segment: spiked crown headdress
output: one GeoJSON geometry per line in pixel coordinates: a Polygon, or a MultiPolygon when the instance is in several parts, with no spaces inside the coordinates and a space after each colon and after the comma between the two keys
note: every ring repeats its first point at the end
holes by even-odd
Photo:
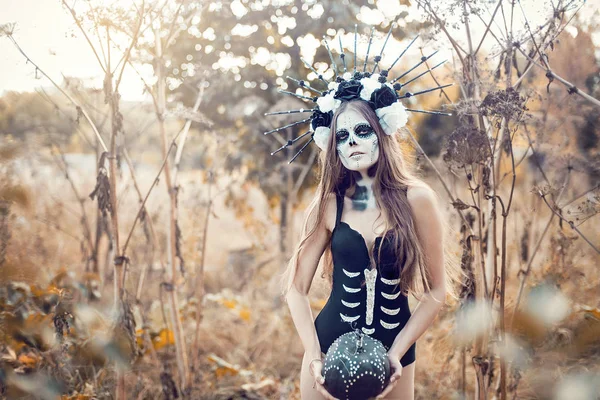
{"type": "Polygon", "coordinates": [[[301,58],[302,62],[326,85],[326,89],[319,90],[312,87],[305,81],[286,76],[290,80],[316,94],[311,97],[279,89],[278,91],[298,98],[316,103],[315,108],[271,112],[264,115],[274,115],[311,112],[311,117],[265,132],[265,135],[311,121],[311,129],[297,137],[288,141],[278,149],[271,153],[271,156],[286,148],[294,145],[300,140],[309,135],[309,139],[288,162],[292,163],[313,140],[322,151],[326,148],[330,132],[330,126],[334,113],[341,103],[357,99],[361,99],[368,103],[375,112],[384,131],[388,135],[394,134],[407,123],[408,117],[407,112],[417,112],[440,115],[451,115],[450,113],[406,108],[400,100],[448,87],[453,83],[433,87],[416,92],[405,91],[406,86],[446,62],[443,61],[428,69],[417,76],[405,82],[397,82],[432,57],[437,51],[427,56],[423,56],[418,63],[397,77],[387,82],[389,72],[418,38],[418,35],[412,40],[395,60],[388,69],[377,72],[385,47],[392,32],[393,24],[390,28],[379,54],[373,58],[374,65],[371,71],[367,72],[367,67],[371,45],[375,28],[372,27],[362,71],[357,70],[357,27],[355,23],[354,40],[354,58],[353,71],[349,73],[346,62],[346,55],[343,49],[341,38],[339,36],[340,57],[343,67],[343,71],[338,71],[338,66],[333,57],[327,38],[323,36],[324,43],[330,58],[331,64],[335,77],[335,81],[328,81],[305,60],[301,58]]]}

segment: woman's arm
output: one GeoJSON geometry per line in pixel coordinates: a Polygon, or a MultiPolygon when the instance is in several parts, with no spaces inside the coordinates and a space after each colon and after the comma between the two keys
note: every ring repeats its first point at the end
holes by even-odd
{"type": "Polygon", "coordinates": [[[425,293],[406,324],[396,337],[389,353],[394,356],[401,358],[409,348],[424,332],[432,323],[443,305],[446,296],[444,258],[443,249],[443,230],[441,220],[441,212],[433,193],[428,188],[414,187],[407,192],[407,197],[413,212],[418,239],[426,256],[425,267],[428,271],[431,278],[431,290],[425,293]]]}
{"type": "MultiPolygon", "coordinates": [[[[335,196],[327,196],[323,220],[318,223],[314,233],[307,239],[298,256],[297,266],[292,286],[286,295],[286,300],[296,328],[304,347],[305,351],[312,359],[321,358],[321,349],[314,325],[314,321],[308,295],[319,261],[329,241],[330,232],[327,226],[331,226],[331,217],[335,218],[335,211],[336,205],[335,196]]],[[[318,201],[314,207],[306,211],[305,224],[305,235],[313,229],[317,223],[318,207],[318,201]]]]}

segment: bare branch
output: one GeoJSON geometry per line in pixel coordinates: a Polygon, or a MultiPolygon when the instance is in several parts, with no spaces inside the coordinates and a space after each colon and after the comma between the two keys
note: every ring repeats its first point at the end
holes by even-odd
{"type": "Polygon", "coordinates": [[[473,57],[475,57],[484,41],[486,37],[488,32],[490,32],[490,27],[492,23],[495,19],[495,16],[503,0],[499,0],[497,5],[490,19],[490,22],[486,25],[486,29],[478,45],[474,51],[473,53],[473,57]]]}
{"type": "Polygon", "coordinates": [[[596,253],[600,254],[600,249],[589,240],[577,227],[574,222],[563,217],[562,210],[555,204],[551,205],[546,198],[546,194],[539,190],[538,189],[538,193],[548,207],[554,215],[558,216],[561,220],[565,222],[593,249],[596,253]],[[557,209],[560,211],[562,211],[558,213],[557,209]]]}
{"type": "Polygon", "coordinates": [[[139,15],[139,21],[136,30],[129,46],[121,59],[115,68],[115,70],[122,61],[124,61],[118,77],[115,84],[114,91],[117,92],[123,75],[126,64],[129,59],[132,49],[136,44],[139,38],[140,33],[140,29],[142,25],[144,17],[145,1],[143,0],[141,6],[141,10],[138,15],[139,15]]]}
{"type": "Polygon", "coordinates": [[[518,48],[519,51],[535,65],[541,69],[545,70],[547,74],[548,74],[560,82],[568,88],[569,94],[577,94],[583,98],[596,106],[600,106],[600,100],[597,99],[584,92],[571,83],[559,76],[552,70],[549,65],[547,69],[532,58],[527,55],[522,49],[518,48]]]}
{"type": "Polygon", "coordinates": [[[81,32],[84,36],[104,73],[106,73],[106,69],[105,64],[100,58],[96,50],[95,46],[94,46],[82,25],[81,22],[77,16],[73,7],[69,6],[65,0],[61,0],[61,2],[65,8],[69,11],[72,16],[74,21],[81,32]]]}

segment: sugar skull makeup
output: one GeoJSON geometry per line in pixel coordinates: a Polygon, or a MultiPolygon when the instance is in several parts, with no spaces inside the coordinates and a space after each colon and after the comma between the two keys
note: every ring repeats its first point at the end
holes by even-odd
{"type": "Polygon", "coordinates": [[[366,170],[377,162],[379,155],[378,137],[372,127],[362,115],[356,111],[349,108],[340,114],[337,119],[335,138],[337,151],[342,163],[348,170],[357,171],[366,170]]]}

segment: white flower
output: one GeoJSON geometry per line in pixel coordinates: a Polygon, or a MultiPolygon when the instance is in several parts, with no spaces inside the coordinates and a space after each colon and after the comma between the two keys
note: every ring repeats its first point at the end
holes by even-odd
{"type": "Polygon", "coordinates": [[[353,74],[350,72],[345,72],[342,77],[343,77],[344,80],[350,80],[352,78],[353,74]]]}
{"type": "Polygon", "coordinates": [[[317,104],[321,112],[326,113],[330,111],[334,111],[341,105],[341,100],[334,98],[335,91],[332,91],[327,94],[317,99],[317,104]]]}
{"type": "Polygon", "coordinates": [[[379,118],[379,121],[384,131],[387,135],[391,135],[395,133],[400,128],[406,125],[408,119],[408,115],[404,106],[401,102],[398,101],[389,106],[380,108],[376,110],[376,113],[379,118]]]}
{"type": "Polygon", "coordinates": [[[360,93],[360,97],[365,101],[369,101],[373,92],[381,87],[381,83],[377,81],[379,74],[375,74],[373,77],[362,78],[360,81],[363,87],[360,93]]]}
{"type": "Polygon", "coordinates": [[[339,84],[338,82],[334,81],[328,83],[328,89],[334,89],[332,90],[337,91],[339,84]]]}
{"type": "Polygon", "coordinates": [[[328,142],[330,133],[330,128],[322,126],[315,128],[315,130],[313,136],[314,141],[321,150],[325,151],[327,147],[328,142]]]}

